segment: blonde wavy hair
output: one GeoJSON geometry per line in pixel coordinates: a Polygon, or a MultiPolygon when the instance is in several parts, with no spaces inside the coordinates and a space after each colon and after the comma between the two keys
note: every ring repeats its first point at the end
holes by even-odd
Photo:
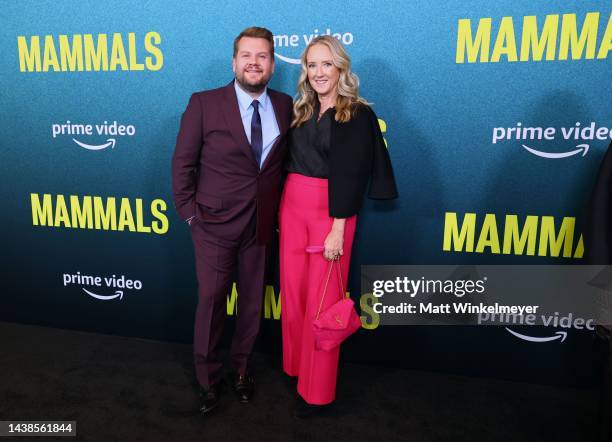
{"type": "Polygon", "coordinates": [[[298,94],[293,106],[294,116],[291,127],[299,127],[312,117],[318,98],[308,79],[307,60],[307,55],[310,48],[318,44],[326,46],[331,52],[334,66],[339,69],[340,74],[337,86],[338,94],[335,105],[335,120],[339,122],[347,122],[351,120],[358,104],[369,105],[367,101],[359,96],[359,78],[351,71],[351,60],[341,43],[335,38],[329,35],[322,35],[313,39],[308,45],[301,56],[301,72],[298,82],[298,94]]]}

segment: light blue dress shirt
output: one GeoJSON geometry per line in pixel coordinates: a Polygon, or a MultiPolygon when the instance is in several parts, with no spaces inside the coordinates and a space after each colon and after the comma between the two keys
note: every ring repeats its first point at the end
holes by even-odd
{"type": "MultiPolygon", "coordinates": [[[[262,94],[256,99],[260,102],[259,110],[262,126],[262,154],[260,164],[261,168],[270,151],[274,143],[279,136],[280,132],[275,115],[273,107],[266,88],[262,94]]],[[[251,121],[254,109],[252,105],[253,98],[238,86],[235,80],[234,85],[238,101],[241,118],[248,141],[251,142],[251,121]]]]}

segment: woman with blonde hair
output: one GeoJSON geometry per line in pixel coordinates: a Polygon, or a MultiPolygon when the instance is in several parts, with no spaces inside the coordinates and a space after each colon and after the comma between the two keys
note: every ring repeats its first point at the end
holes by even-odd
{"type": "Polygon", "coordinates": [[[339,41],[327,34],[313,39],[301,56],[301,73],[298,83],[298,96],[294,104],[294,116],[289,142],[289,153],[286,167],[287,175],[279,212],[283,359],[283,369],[291,377],[298,377],[297,389],[299,401],[295,416],[304,417],[317,413],[334,400],[340,347],[329,350],[316,349],[313,323],[319,311],[324,311],[339,300],[338,287],[347,287],[351,251],[358,213],[369,181],[368,197],[376,199],[390,199],[398,197],[389,156],[375,114],[359,93],[359,80],[351,70],[350,58],[339,41]],[[338,261],[341,272],[327,272],[332,260],[338,261]],[[322,299],[324,286],[331,288],[329,294],[322,299]],[[320,253],[308,253],[318,248],[320,253]]]}

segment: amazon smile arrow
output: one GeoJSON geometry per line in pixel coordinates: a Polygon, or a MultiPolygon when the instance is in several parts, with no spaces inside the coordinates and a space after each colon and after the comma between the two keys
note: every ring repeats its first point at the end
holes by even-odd
{"type": "Polygon", "coordinates": [[[572,151],[566,152],[556,153],[552,153],[540,151],[530,147],[523,144],[522,147],[528,151],[533,154],[544,158],[555,159],[566,158],[577,154],[583,152],[582,156],[584,157],[587,153],[589,149],[589,144],[580,144],[576,146],[578,149],[572,151]]]}
{"type": "Polygon", "coordinates": [[[285,57],[277,53],[274,54],[274,55],[283,61],[293,64],[301,64],[301,61],[302,60],[293,58],[285,57]]]}
{"type": "Polygon", "coordinates": [[[538,343],[554,341],[560,338],[563,343],[567,336],[567,331],[559,331],[555,333],[555,336],[545,337],[536,337],[525,335],[519,333],[514,331],[507,327],[504,328],[513,335],[521,339],[531,342],[538,342],[538,343]]]}
{"type": "Polygon", "coordinates": [[[86,292],[89,295],[97,299],[102,300],[110,300],[118,298],[121,300],[123,296],[123,291],[119,290],[115,291],[115,295],[99,295],[89,291],[87,289],[83,288],[81,289],[86,292]]]}
{"type": "Polygon", "coordinates": [[[101,150],[106,148],[110,146],[112,150],[115,146],[116,141],[114,138],[106,139],[107,143],[100,145],[90,145],[79,141],[73,138],[72,140],[78,145],[83,148],[90,150],[101,150]]]}

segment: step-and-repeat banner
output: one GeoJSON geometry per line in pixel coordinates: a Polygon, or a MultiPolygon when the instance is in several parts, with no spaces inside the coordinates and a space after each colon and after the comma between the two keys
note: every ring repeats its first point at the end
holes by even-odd
{"type": "MultiPolygon", "coordinates": [[[[349,287],[362,315],[362,330],[344,346],[344,358],[349,360],[531,381],[586,385],[593,381],[592,331],[561,326],[561,321],[537,327],[483,327],[381,326],[371,295],[359,296],[360,265],[467,264],[579,264],[585,251],[582,236],[585,207],[602,157],[610,141],[610,60],[612,29],[608,2],[515,1],[417,2],[320,1],[280,3],[253,0],[157,2],[13,2],[3,5],[3,32],[0,38],[2,102],[1,133],[3,288],[0,298],[0,320],[168,340],[190,342],[197,295],[193,251],[188,229],[172,208],[170,164],[181,115],[192,92],[225,85],[232,79],[231,62],[233,38],[250,25],[266,26],[275,34],[276,70],[270,86],[294,96],[299,70],[298,57],[314,35],[330,34],[345,44],[361,82],[361,92],[376,110],[395,170],[401,197],[395,202],[367,202],[360,215],[349,287]]],[[[277,279],[276,258],[273,253],[264,303],[260,346],[278,350],[281,308],[277,279]]],[[[229,326],[239,297],[234,289],[228,296],[229,326]]]]}

